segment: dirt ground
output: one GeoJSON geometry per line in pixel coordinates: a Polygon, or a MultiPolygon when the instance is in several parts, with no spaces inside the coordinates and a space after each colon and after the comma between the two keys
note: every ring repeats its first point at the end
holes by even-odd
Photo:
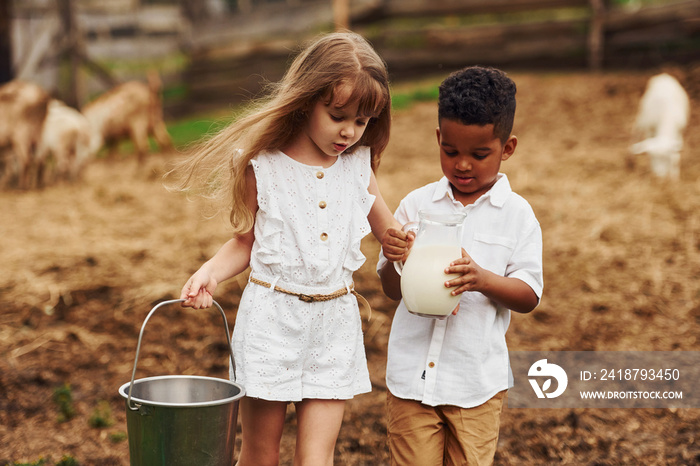
{"type": "MultiPolygon", "coordinates": [[[[141,170],[131,157],[96,161],[89,166],[83,181],[29,192],[0,191],[3,218],[0,231],[0,465],[44,460],[53,465],[67,454],[83,465],[127,465],[128,461],[124,400],[117,394],[118,386],[130,380],[138,333],[146,314],[156,303],[177,297],[184,280],[231,235],[224,218],[204,219],[205,204],[166,192],[159,179],[171,154],[155,154],[141,170]],[[68,383],[76,416],[62,423],[54,391],[68,383]],[[89,420],[104,401],[111,407],[111,426],[91,428],[89,420]]],[[[544,237],[545,292],[540,306],[530,315],[514,315],[507,335],[510,350],[699,351],[700,323],[700,133],[688,130],[679,183],[653,179],[644,156],[631,163],[626,156],[633,117],[646,80],[654,71],[630,73],[582,74],[512,74],[519,88],[515,134],[520,138],[516,155],[503,165],[514,189],[530,201],[541,223],[544,237]]],[[[686,465],[700,463],[700,409],[520,409],[504,408],[496,464],[686,465]]],[[[362,245],[368,261],[355,276],[358,290],[372,303],[373,319],[363,325],[374,390],[349,402],[336,450],[336,465],[387,465],[384,373],[389,326],[396,304],[382,295],[374,270],[379,249],[375,238],[367,237],[362,245]]],[[[175,305],[155,314],[146,330],[137,375],[192,374],[226,377],[226,350],[218,312],[184,310],[175,305]]],[[[440,177],[435,140],[436,103],[425,102],[395,113],[391,143],[377,174],[380,186],[392,210],[408,191],[440,177]]],[[[221,285],[216,296],[233,326],[241,288],[239,279],[221,285]]],[[[291,464],[294,441],[294,409],[290,408],[282,448],[282,464],[291,464]]],[[[697,128],[700,114],[694,111],[690,127],[697,128]]],[[[692,93],[696,111],[700,96],[692,93]]]]}

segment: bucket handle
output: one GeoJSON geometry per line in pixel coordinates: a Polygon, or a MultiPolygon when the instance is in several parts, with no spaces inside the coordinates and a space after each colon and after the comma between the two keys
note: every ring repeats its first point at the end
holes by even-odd
{"type": "MultiPolygon", "coordinates": [[[[128,394],[127,406],[133,411],[137,411],[141,405],[136,404],[132,405],[132,400],[131,400],[133,384],[134,384],[137,365],[142,339],[147,322],[157,309],[166,305],[186,301],[183,299],[176,299],[174,300],[164,301],[155,306],[149,313],[145,319],[140,330],[132,374],[128,394]]],[[[233,376],[235,382],[235,369],[236,371],[235,361],[232,348],[226,316],[221,306],[215,301],[212,302],[218,309],[222,317],[223,322],[230,355],[231,365],[233,376]]]]}

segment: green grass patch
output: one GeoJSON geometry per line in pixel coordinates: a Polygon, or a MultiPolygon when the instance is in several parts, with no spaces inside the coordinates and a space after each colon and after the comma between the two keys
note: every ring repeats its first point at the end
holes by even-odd
{"type": "Polygon", "coordinates": [[[59,412],[58,419],[59,422],[66,422],[74,417],[76,413],[73,405],[72,392],[70,385],[66,383],[62,386],[55,389],[53,393],[53,400],[57,407],[59,412]]]}
{"type": "Polygon", "coordinates": [[[167,128],[175,148],[182,149],[220,130],[232,120],[232,118],[221,118],[213,115],[211,116],[199,116],[181,120],[168,124],[167,128]]]}
{"type": "Polygon", "coordinates": [[[172,86],[164,87],[162,91],[162,97],[164,102],[175,101],[179,101],[185,99],[187,96],[187,87],[184,83],[182,84],[174,85],[172,86]]]}
{"type": "Polygon", "coordinates": [[[408,108],[416,102],[433,101],[437,101],[438,97],[438,84],[433,85],[429,85],[402,92],[394,92],[392,96],[392,108],[395,110],[399,110],[408,108]]]}
{"type": "Polygon", "coordinates": [[[56,466],[80,466],[80,463],[74,458],[68,455],[64,455],[59,462],[56,463],[56,466]]]}
{"type": "Polygon", "coordinates": [[[21,463],[13,462],[7,464],[10,466],[48,466],[53,464],[56,466],[80,466],[80,463],[76,459],[69,455],[64,455],[59,461],[55,463],[49,458],[41,458],[33,462],[25,463],[21,463]]]}
{"type": "Polygon", "coordinates": [[[50,463],[48,463],[49,460],[45,458],[41,458],[36,461],[28,463],[19,463],[15,462],[9,463],[13,466],[46,466],[50,463]]]}
{"type": "Polygon", "coordinates": [[[124,441],[127,440],[127,433],[123,431],[116,431],[118,432],[113,432],[109,434],[109,438],[112,443],[119,443],[124,441]]]}
{"type": "Polygon", "coordinates": [[[135,59],[128,60],[124,59],[115,60],[105,59],[100,61],[101,65],[116,75],[144,75],[151,70],[157,70],[161,75],[166,74],[180,72],[187,68],[191,59],[184,53],[176,52],[171,54],[160,57],[135,59]]]}
{"type": "Polygon", "coordinates": [[[104,401],[100,401],[93,411],[93,412],[88,420],[88,424],[93,428],[101,428],[108,427],[114,424],[112,416],[111,408],[108,402],[104,401]]]}

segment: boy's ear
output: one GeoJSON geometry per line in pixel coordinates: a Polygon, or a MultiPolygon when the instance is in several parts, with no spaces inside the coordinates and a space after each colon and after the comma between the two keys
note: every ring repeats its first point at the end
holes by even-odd
{"type": "Polygon", "coordinates": [[[442,144],[441,143],[440,134],[440,129],[439,125],[436,129],[436,133],[438,145],[442,144]]]}
{"type": "Polygon", "coordinates": [[[511,135],[503,146],[503,150],[501,160],[504,161],[508,160],[514,153],[518,142],[516,136],[511,135]]]}

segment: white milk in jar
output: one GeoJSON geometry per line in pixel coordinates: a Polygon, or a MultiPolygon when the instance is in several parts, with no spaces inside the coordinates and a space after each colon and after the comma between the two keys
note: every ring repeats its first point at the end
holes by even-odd
{"type": "Polygon", "coordinates": [[[421,244],[417,241],[412,248],[401,273],[401,290],[404,303],[409,311],[418,315],[443,318],[449,315],[458,305],[461,295],[452,296],[451,292],[456,288],[448,288],[444,286],[445,281],[458,277],[460,274],[448,274],[444,272],[451,262],[461,257],[461,247],[453,244],[421,244]]]}

